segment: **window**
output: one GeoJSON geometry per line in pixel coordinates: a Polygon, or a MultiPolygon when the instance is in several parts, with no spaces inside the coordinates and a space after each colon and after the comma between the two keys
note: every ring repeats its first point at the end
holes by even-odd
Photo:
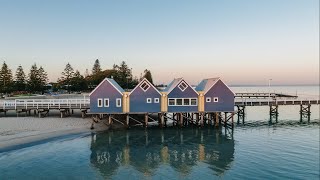
{"type": "Polygon", "coordinates": [[[190,104],[190,99],[183,99],[183,105],[189,106],[190,104]]]}
{"type": "Polygon", "coordinates": [[[187,85],[185,82],[181,82],[178,87],[179,87],[181,91],[185,91],[188,86],[187,85]]]}
{"type": "Polygon", "coordinates": [[[105,98],[104,101],[104,107],[109,107],[109,98],[105,98]]]}
{"type": "Polygon", "coordinates": [[[197,104],[197,99],[191,99],[191,106],[196,106],[197,104]]]}
{"type": "Polygon", "coordinates": [[[197,106],[197,99],[195,98],[170,98],[168,104],[170,106],[197,106]]]}
{"type": "Polygon", "coordinates": [[[98,107],[102,107],[102,98],[98,98],[97,101],[98,104],[97,105],[98,107]]]}
{"type": "Polygon", "coordinates": [[[213,100],[213,102],[218,102],[219,101],[218,97],[214,97],[213,100]]]}
{"type": "Polygon", "coordinates": [[[211,102],[211,97],[207,97],[206,100],[206,102],[211,102]]]}
{"type": "Polygon", "coordinates": [[[147,103],[152,103],[152,98],[147,98],[147,103]]]}
{"type": "Polygon", "coordinates": [[[154,98],[154,103],[159,103],[159,98],[154,98]]]}
{"type": "Polygon", "coordinates": [[[146,92],[150,87],[150,86],[147,82],[143,82],[140,86],[141,89],[146,92]]]}
{"type": "Polygon", "coordinates": [[[182,99],[176,99],[176,105],[182,105],[182,99]]]}
{"type": "Polygon", "coordinates": [[[169,106],[174,106],[175,104],[175,99],[169,99],[168,104],[169,102],[169,106]]]}
{"type": "Polygon", "coordinates": [[[121,107],[121,98],[117,98],[116,101],[116,107],[121,107]]]}

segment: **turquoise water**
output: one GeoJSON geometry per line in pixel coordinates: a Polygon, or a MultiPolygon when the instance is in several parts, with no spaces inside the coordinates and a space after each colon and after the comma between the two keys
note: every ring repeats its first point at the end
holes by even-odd
{"type": "Polygon", "coordinates": [[[256,127],[246,126],[236,128],[233,132],[229,129],[223,129],[205,128],[201,129],[195,128],[177,129],[173,128],[163,129],[150,129],[146,131],[142,129],[132,129],[128,131],[115,131],[64,138],[33,146],[7,152],[0,153],[0,179],[88,179],[208,179],[212,178],[235,179],[319,179],[319,123],[295,123],[267,126],[260,126],[256,127]]]}
{"type": "MultiPolygon", "coordinates": [[[[299,111],[299,106],[280,106],[279,111],[279,117],[277,122],[269,120],[268,107],[247,107],[245,121],[235,125],[235,130],[222,128],[218,129],[211,127],[200,128],[192,127],[181,129],[172,127],[164,129],[152,128],[146,130],[142,128],[134,128],[127,131],[114,131],[99,133],[75,135],[48,141],[40,144],[0,153],[0,179],[140,179],[309,179],[320,179],[319,127],[319,105],[312,105],[310,123],[305,119],[300,120],[299,111]]],[[[303,91],[307,94],[316,92],[316,87],[308,87],[303,91]]]]}

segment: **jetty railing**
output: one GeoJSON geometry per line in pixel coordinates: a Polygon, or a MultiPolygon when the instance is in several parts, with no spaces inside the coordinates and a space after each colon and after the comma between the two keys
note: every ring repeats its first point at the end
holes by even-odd
{"type": "Polygon", "coordinates": [[[4,110],[8,110],[29,109],[81,109],[88,109],[90,106],[90,99],[86,99],[84,98],[82,99],[22,99],[10,100],[6,100],[1,103],[0,104],[0,109],[4,110]]]}

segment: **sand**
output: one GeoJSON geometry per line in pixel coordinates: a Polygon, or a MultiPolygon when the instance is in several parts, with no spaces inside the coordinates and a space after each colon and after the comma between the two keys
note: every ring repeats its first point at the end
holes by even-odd
{"type": "Polygon", "coordinates": [[[9,149],[14,147],[32,143],[39,141],[43,141],[47,139],[74,134],[87,133],[106,130],[108,129],[108,126],[102,122],[98,123],[94,125],[95,129],[93,130],[90,129],[92,122],[91,118],[87,118],[83,119],[78,117],[66,117],[68,118],[50,117],[41,118],[35,117],[0,117],[0,151],[5,149],[9,149]]]}

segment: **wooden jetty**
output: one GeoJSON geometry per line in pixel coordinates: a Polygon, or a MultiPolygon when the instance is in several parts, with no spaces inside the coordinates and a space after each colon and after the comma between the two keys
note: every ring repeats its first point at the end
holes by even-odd
{"type": "Polygon", "coordinates": [[[272,99],[279,98],[295,98],[299,97],[296,95],[292,95],[280,93],[263,93],[256,92],[252,93],[235,93],[235,98],[274,98],[272,99]]]}
{"type": "Polygon", "coordinates": [[[246,98],[237,98],[234,104],[235,110],[234,112],[165,112],[139,113],[130,113],[108,114],[94,114],[90,113],[90,99],[27,99],[5,100],[0,103],[0,112],[3,112],[5,116],[7,111],[16,111],[17,115],[24,113],[29,116],[32,112],[40,117],[44,117],[48,115],[50,110],[59,110],[62,118],[71,115],[74,110],[80,110],[84,118],[87,113],[93,116],[94,119],[100,119],[107,118],[110,125],[115,122],[120,123],[128,127],[133,124],[147,127],[148,123],[157,122],[162,127],[166,127],[168,120],[173,121],[173,125],[183,127],[191,125],[198,126],[204,126],[206,125],[219,127],[220,126],[233,127],[234,122],[233,118],[236,113],[239,119],[245,120],[245,108],[248,106],[269,106],[270,119],[277,119],[279,114],[278,107],[283,106],[295,105],[300,106],[300,115],[301,119],[304,118],[310,119],[311,110],[310,109],[311,105],[320,105],[320,100],[308,100],[286,99],[275,100],[246,98]]]}
{"type": "Polygon", "coordinates": [[[44,117],[48,115],[50,110],[59,110],[61,115],[61,118],[65,116],[67,116],[73,113],[73,110],[79,110],[82,112],[82,116],[83,118],[86,114],[90,106],[90,100],[88,99],[18,99],[14,100],[8,100],[0,101],[0,112],[2,112],[6,115],[7,111],[12,110],[16,111],[17,115],[17,116],[22,113],[24,113],[27,115],[31,115],[31,111],[33,111],[34,115],[38,115],[40,117],[44,117]]]}
{"type": "Polygon", "coordinates": [[[83,118],[87,114],[91,114],[94,122],[105,118],[110,126],[114,122],[120,123],[129,128],[133,124],[138,124],[147,127],[150,122],[157,122],[161,128],[167,126],[167,121],[172,120],[174,125],[181,127],[190,125],[201,126],[209,125],[219,127],[222,125],[234,128],[234,114],[244,119],[246,106],[270,106],[270,118],[278,118],[278,106],[283,105],[300,105],[300,111],[301,117],[307,116],[310,121],[310,108],[312,104],[319,104],[319,99],[314,99],[306,101],[296,100],[297,96],[279,93],[235,93],[219,78],[212,78],[204,79],[194,88],[183,78],[174,78],[163,91],[159,91],[156,87],[145,78],[130,92],[126,91],[112,78],[105,78],[89,95],[90,100],[86,98],[80,99],[21,99],[0,101],[0,111],[5,113],[10,110],[16,111],[17,115],[24,113],[31,116],[31,111],[40,117],[48,116],[50,110],[59,110],[61,117],[72,115],[74,110],[80,110],[83,118]]]}

